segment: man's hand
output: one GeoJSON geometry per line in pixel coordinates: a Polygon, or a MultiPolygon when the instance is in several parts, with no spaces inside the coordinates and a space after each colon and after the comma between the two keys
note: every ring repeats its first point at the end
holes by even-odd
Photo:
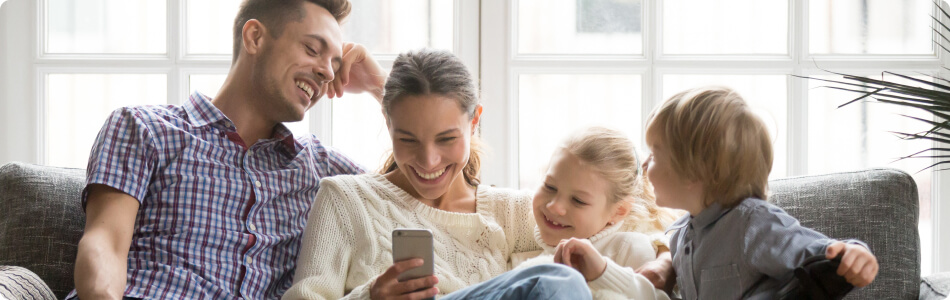
{"type": "Polygon", "coordinates": [[[554,262],[563,264],[579,271],[584,276],[587,281],[592,281],[598,279],[605,272],[607,264],[603,256],[596,250],[588,239],[569,238],[563,240],[557,245],[554,256],[554,262]]]}
{"type": "Polygon", "coordinates": [[[839,267],[837,270],[837,274],[844,277],[848,282],[857,287],[864,287],[871,283],[877,275],[879,266],[875,256],[868,251],[865,247],[858,245],[844,243],[839,241],[828,246],[826,253],[826,258],[832,259],[843,253],[839,267]]]}
{"type": "Polygon", "coordinates": [[[370,56],[365,47],[359,44],[351,43],[345,43],[343,47],[343,52],[342,63],[332,82],[328,83],[326,96],[329,98],[335,98],[342,97],[346,93],[357,93],[368,92],[372,94],[377,100],[381,102],[385,82],[387,75],[377,62],[370,56]]]}
{"type": "Polygon", "coordinates": [[[131,196],[113,188],[102,185],[91,185],[89,189],[89,193],[86,208],[86,222],[83,236],[79,242],[74,274],[76,291],[81,299],[122,299],[126,287],[127,265],[127,258],[134,227],[134,223],[139,206],[139,202],[131,196]]]}
{"type": "Polygon", "coordinates": [[[676,281],[675,278],[675,273],[673,268],[671,255],[669,251],[666,251],[659,254],[656,260],[648,262],[636,270],[636,272],[642,275],[652,282],[655,287],[663,290],[669,294],[674,286],[676,281]]]}

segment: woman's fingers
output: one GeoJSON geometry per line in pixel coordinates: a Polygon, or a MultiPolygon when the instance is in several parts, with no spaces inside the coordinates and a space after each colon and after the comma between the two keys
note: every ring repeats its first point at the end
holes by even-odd
{"type": "Polygon", "coordinates": [[[410,294],[419,291],[428,290],[433,287],[438,283],[438,279],[433,275],[427,276],[399,282],[394,285],[392,289],[393,294],[402,295],[406,294],[410,294]]]}

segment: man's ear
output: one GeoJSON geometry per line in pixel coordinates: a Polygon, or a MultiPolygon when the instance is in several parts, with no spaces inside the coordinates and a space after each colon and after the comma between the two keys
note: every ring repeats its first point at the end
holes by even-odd
{"type": "Polygon", "coordinates": [[[472,133],[470,134],[474,135],[478,124],[479,124],[480,119],[480,115],[481,115],[483,110],[483,106],[481,105],[477,105],[474,112],[474,115],[471,122],[472,133]]]}
{"type": "Polygon", "coordinates": [[[267,33],[266,29],[262,23],[256,19],[251,19],[244,23],[242,30],[242,42],[243,50],[250,55],[255,55],[261,52],[264,45],[264,38],[267,33]]]}

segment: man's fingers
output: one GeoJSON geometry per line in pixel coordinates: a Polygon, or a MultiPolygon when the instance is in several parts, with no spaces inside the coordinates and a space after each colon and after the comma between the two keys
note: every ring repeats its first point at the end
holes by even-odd
{"type": "Polygon", "coordinates": [[[343,95],[344,87],[343,78],[338,78],[334,80],[330,83],[330,84],[334,86],[334,90],[335,90],[337,94],[337,98],[342,97],[343,95]]]}

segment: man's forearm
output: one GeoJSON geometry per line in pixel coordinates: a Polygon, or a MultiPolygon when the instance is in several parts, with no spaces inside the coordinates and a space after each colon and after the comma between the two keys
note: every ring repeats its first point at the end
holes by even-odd
{"type": "Polygon", "coordinates": [[[80,299],[122,299],[126,285],[127,265],[127,251],[112,249],[111,244],[103,239],[87,235],[82,238],[79,244],[74,276],[76,289],[80,299]]]}

